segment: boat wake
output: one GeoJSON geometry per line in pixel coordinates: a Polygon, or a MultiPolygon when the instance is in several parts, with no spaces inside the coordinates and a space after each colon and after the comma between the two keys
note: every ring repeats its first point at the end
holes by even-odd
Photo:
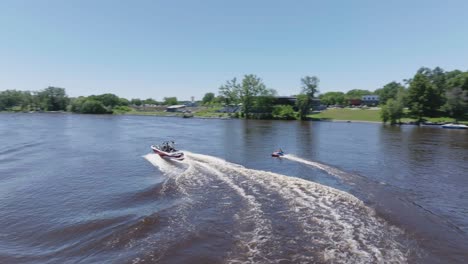
{"type": "MultiPolygon", "coordinates": [[[[150,251],[147,256],[139,256],[135,262],[146,259],[155,261],[168,262],[176,256],[180,259],[185,257],[192,260],[197,259],[210,262],[248,263],[370,263],[383,262],[406,263],[411,250],[403,231],[387,223],[376,215],[374,211],[357,198],[345,192],[302,179],[264,171],[249,169],[215,157],[193,153],[185,151],[187,159],[183,162],[167,161],[154,154],[149,154],[144,157],[168,177],[162,189],[175,191],[186,200],[184,205],[178,208],[176,221],[168,228],[170,235],[158,235],[158,245],[164,245],[150,251]],[[198,244],[222,253],[208,260],[202,256],[194,256],[198,244]]],[[[310,165],[322,169],[339,177],[346,177],[346,173],[319,163],[304,161],[310,165]]],[[[288,159],[299,161],[298,157],[286,155],[288,159]]]]}
{"type": "Polygon", "coordinates": [[[331,166],[327,165],[314,161],[303,159],[292,154],[288,154],[283,156],[283,158],[300,163],[304,164],[308,166],[314,167],[323,171],[344,181],[345,181],[351,185],[352,185],[356,184],[352,181],[358,175],[351,174],[338,169],[331,166]]]}

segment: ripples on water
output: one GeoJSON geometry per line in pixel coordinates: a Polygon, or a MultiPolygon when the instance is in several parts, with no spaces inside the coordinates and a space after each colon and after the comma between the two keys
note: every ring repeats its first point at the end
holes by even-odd
{"type": "MultiPolygon", "coordinates": [[[[380,262],[406,262],[407,248],[403,245],[408,242],[402,239],[403,232],[397,228],[390,226],[376,216],[372,209],[365,206],[361,201],[349,194],[312,182],[269,172],[248,169],[210,156],[188,153],[185,163],[186,167],[174,169],[174,163],[163,160],[156,155],[150,154],[145,157],[169,176],[185,197],[191,197],[185,213],[191,219],[196,218],[199,211],[208,206],[216,216],[212,224],[218,228],[219,236],[226,236],[232,240],[233,247],[226,253],[227,263],[259,262],[272,263],[284,261],[295,262],[371,263],[380,262]]],[[[192,220],[184,224],[191,226],[192,220]]],[[[173,243],[181,243],[178,238],[173,243]]],[[[171,244],[168,240],[163,244],[171,244]]],[[[158,255],[164,256],[162,251],[158,255]]]]}
{"type": "Polygon", "coordinates": [[[468,224],[466,174],[467,135],[463,131],[449,132],[432,128],[420,130],[418,136],[409,128],[394,129],[372,124],[348,124],[223,120],[187,120],[166,118],[64,115],[0,115],[0,263],[408,263],[460,263],[468,259],[466,228],[468,224]],[[186,150],[187,159],[182,162],[164,160],[153,154],[147,154],[149,145],[166,139],[171,134],[186,150]],[[270,159],[268,154],[278,145],[290,153],[283,159],[270,159]]]}

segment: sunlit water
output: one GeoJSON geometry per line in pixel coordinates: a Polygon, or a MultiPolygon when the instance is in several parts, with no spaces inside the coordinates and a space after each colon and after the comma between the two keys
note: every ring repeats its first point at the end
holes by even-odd
{"type": "Polygon", "coordinates": [[[155,117],[67,115],[63,114],[0,114],[0,263],[389,263],[460,263],[468,261],[468,132],[430,127],[388,127],[377,124],[186,119],[155,117]],[[181,162],[164,160],[150,152],[149,145],[174,138],[187,157],[181,162]],[[280,146],[287,154],[283,159],[271,158],[269,154],[280,146]]]}

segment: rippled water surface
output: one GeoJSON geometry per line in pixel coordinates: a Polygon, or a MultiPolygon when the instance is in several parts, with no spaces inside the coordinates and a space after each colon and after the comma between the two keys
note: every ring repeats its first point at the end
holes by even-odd
{"type": "Polygon", "coordinates": [[[468,263],[468,131],[412,126],[392,127],[379,124],[281,121],[211,120],[137,116],[109,116],[54,114],[0,114],[0,263],[380,263],[468,263]],[[187,156],[182,162],[164,160],[150,152],[149,145],[169,139],[174,139],[187,156]],[[280,146],[287,154],[283,159],[271,158],[269,154],[280,146]]]}

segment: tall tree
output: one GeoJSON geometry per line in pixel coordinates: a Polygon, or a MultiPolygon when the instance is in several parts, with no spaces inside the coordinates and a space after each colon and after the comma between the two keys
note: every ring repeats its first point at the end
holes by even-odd
{"type": "Polygon", "coordinates": [[[307,117],[307,115],[309,112],[311,104],[311,98],[306,94],[301,94],[297,96],[296,102],[296,106],[298,109],[299,114],[299,118],[304,121],[307,117]]]}
{"type": "Polygon", "coordinates": [[[441,67],[437,67],[431,70],[432,69],[425,67],[421,67],[417,73],[425,75],[431,84],[433,85],[434,91],[431,91],[431,95],[430,102],[434,112],[430,115],[435,115],[440,108],[441,108],[445,101],[445,93],[447,90],[447,83],[445,71],[441,67]]]}
{"type": "Polygon", "coordinates": [[[322,104],[327,105],[344,105],[346,101],[345,96],[346,95],[342,92],[326,92],[328,93],[321,94],[319,97],[322,104]]]}
{"type": "Polygon", "coordinates": [[[380,112],[383,122],[385,123],[390,120],[390,124],[395,124],[400,121],[400,120],[403,116],[403,102],[400,97],[397,101],[392,98],[388,99],[385,105],[381,108],[381,112],[380,112]]]}
{"type": "Polygon", "coordinates": [[[156,105],[158,104],[156,100],[152,98],[148,98],[144,100],[143,99],[142,104],[152,105],[156,105]]]}
{"type": "Polygon", "coordinates": [[[203,105],[204,103],[205,105],[210,103],[214,101],[215,97],[214,93],[210,92],[208,93],[206,93],[203,98],[202,101],[203,105]]]}
{"type": "Polygon", "coordinates": [[[370,95],[374,94],[372,92],[368,90],[356,89],[351,89],[353,90],[349,90],[346,94],[347,99],[360,99],[363,97],[361,96],[370,95]]]}
{"type": "Polygon", "coordinates": [[[176,97],[165,97],[163,98],[164,102],[163,104],[166,105],[176,105],[178,102],[176,97]]]}
{"type": "Polygon", "coordinates": [[[422,120],[423,116],[433,116],[435,111],[438,110],[433,108],[434,106],[431,102],[432,98],[438,95],[435,87],[423,73],[417,73],[414,77],[411,82],[408,90],[408,94],[409,106],[411,114],[418,118],[418,122],[422,120]]]}
{"type": "Polygon", "coordinates": [[[238,93],[241,87],[241,85],[237,82],[237,78],[233,78],[232,80],[229,80],[223,85],[219,88],[219,94],[225,100],[225,104],[228,105],[236,103],[239,101],[239,95],[238,93]]]}
{"type": "Polygon", "coordinates": [[[397,95],[399,91],[400,90],[405,88],[399,83],[394,81],[387,84],[382,88],[375,90],[377,91],[373,92],[379,96],[379,100],[381,104],[386,104],[387,100],[391,98],[395,100],[397,99],[397,95]]]}
{"type": "Polygon", "coordinates": [[[468,91],[466,90],[462,90],[462,88],[458,87],[450,90],[446,92],[446,96],[447,100],[444,106],[444,110],[449,114],[449,116],[454,118],[458,120],[462,118],[466,115],[468,114],[468,91]]]}
{"type": "Polygon", "coordinates": [[[318,86],[320,81],[318,77],[314,76],[305,76],[305,77],[301,79],[302,89],[302,93],[307,95],[311,98],[313,98],[316,93],[318,93],[318,86]]]}
{"type": "Polygon", "coordinates": [[[133,100],[132,98],[130,102],[132,105],[141,106],[142,104],[142,100],[137,98],[133,98],[133,100]]]}
{"type": "Polygon", "coordinates": [[[447,86],[447,90],[452,88],[456,88],[458,87],[465,91],[468,91],[468,71],[466,72],[456,71],[452,71],[454,72],[450,72],[446,75],[448,75],[447,86]]]}
{"type": "Polygon", "coordinates": [[[256,98],[257,97],[265,97],[272,96],[272,91],[266,88],[266,87],[260,78],[255,75],[251,74],[249,75],[245,75],[241,85],[236,93],[239,97],[242,104],[242,111],[247,119],[252,112],[256,98]]]}
{"type": "Polygon", "coordinates": [[[55,87],[49,86],[49,87],[39,92],[38,95],[40,102],[42,108],[49,111],[53,111],[66,110],[66,107],[69,101],[64,88],[55,87]]]}
{"type": "Polygon", "coordinates": [[[9,109],[15,107],[19,107],[24,110],[27,110],[28,106],[31,104],[33,99],[31,93],[27,91],[10,90],[6,90],[1,92],[0,93],[0,110],[4,110],[9,109]]]}
{"type": "Polygon", "coordinates": [[[106,107],[111,108],[117,105],[119,105],[120,101],[120,99],[117,95],[109,93],[105,93],[107,94],[96,95],[92,95],[87,98],[94,100],[99,101],[106,107]]]}
{"type": "Polygon", "coordinates": [[[130,102],[128,99],[124,98],[119,98],[119,102],[118,105],[121,106],[127,106],[131,103],[130,102]]]}
{"type": "Polygon", "coordinates": [[[81,107],[81,113],[92,114],[103,114],[108,113],[108,111],[102,103],[103,102],[93,99],[87,99],[83,104],[81,107]]]}

